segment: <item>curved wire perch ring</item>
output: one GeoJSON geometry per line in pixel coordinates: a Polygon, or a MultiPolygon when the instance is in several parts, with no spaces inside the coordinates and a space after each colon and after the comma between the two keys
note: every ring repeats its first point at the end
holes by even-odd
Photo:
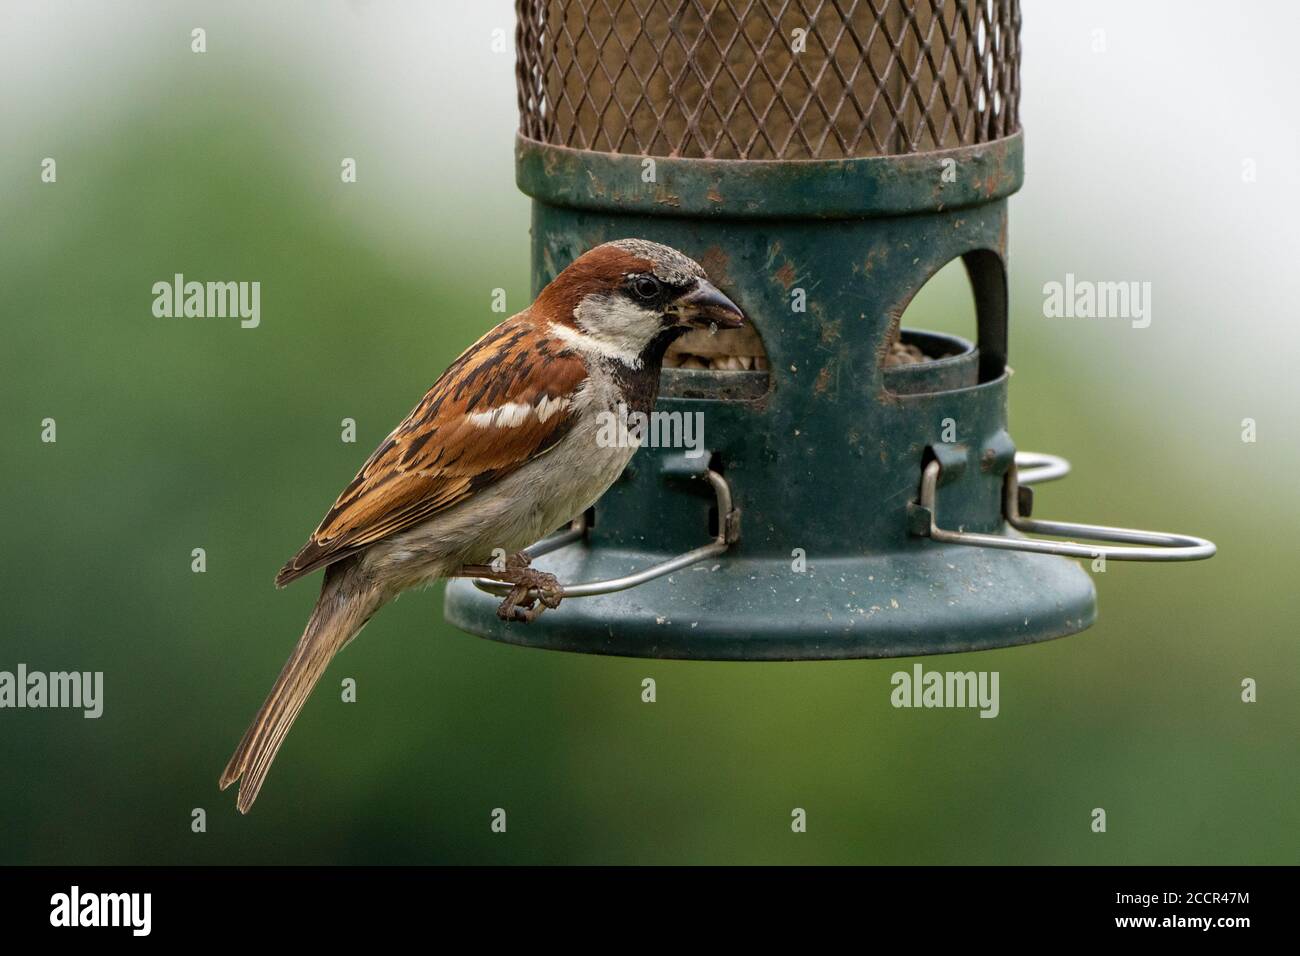
{"type": "MultiPolygon", "coordinates": [[[[724,552],[739,538],[739,513],[733,508],[731,491],[728,483],[720,473],[710,469],[701,474],[713,487],[717,499],[718,533],[709,543],[660,563],[618,578],[561,586],[564,598],[595,596],[617,592],[645,583],[724,552]]],[[[585,517],[580,517],[566,530],[541,541],[525,550],[531,559],[539,557],[582,539],[586,531],[585,517]]],[[[511,590],[511,584],[473,577],[472,582],[479,590],[498,596],[506,596],[511,590]]],[[[529,592],[529,597],[538,598],[539,594],[534,589],[529,592]]]]}
{"type": "Polygon", "coordinates": [[[1071,472],[1070,462],[1062,457],[1045,453],[1031,452],[1017,452],[1014,459],[1020,487],[1064,478],[1071,472]]]}
{"type": "Polygon", "coordinates": [[[1143,561],[1188,561],[1209,558],[1217,552],[1214,543],[1195,536],[1077,523],[1033,519],[1022,513],[1030,510],[1030,490],[1025,486],[1062,477],[1070,471],[1069,463],[1060,457],[1035,453],[1018,453],[1006,476],[1003,493],[1003,507],[1007,523],[1018,531],[1062,537],[1076,537],[1098,541],[1121,542],[1125,546],[1103,546],[941,529],[936,524],[938,482],[941,466],[937,460],[929,461],[923,472],[920,491],[919,509],[928,515],[928,523],[917,532],[940,542],[1095,559],[1143,561]]]}

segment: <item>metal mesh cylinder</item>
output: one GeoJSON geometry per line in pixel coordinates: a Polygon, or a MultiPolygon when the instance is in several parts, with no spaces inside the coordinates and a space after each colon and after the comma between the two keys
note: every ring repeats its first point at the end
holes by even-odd
{"type": "Polygon", "coordinates": [[[695,158],[799,160],[894,155],[977,144],[1008,136],[1018,130],[1020,0],[517,0],[518,89],[522,136],[542,143],[602,152],[695,158]]]}

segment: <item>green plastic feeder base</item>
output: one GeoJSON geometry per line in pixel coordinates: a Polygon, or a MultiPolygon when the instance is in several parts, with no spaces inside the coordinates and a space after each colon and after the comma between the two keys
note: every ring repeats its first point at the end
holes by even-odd
{"type": "MultiPolygon", "coordinates": [[[[610,595],[570,599],[531,623],[500,621],[495,612],[501,598],[479,591],[468,579],[449,583],[444,610],[449,622],[467,632],[507,643],[559,650],[637,657],[710,660],[773,660],[883,658],[978,650],[1043,641],[1079,632],[1093,623],[1096,611],[1094,586],[1088,574],[1071,559],[923,542],[907,552],[820,561],[809,555],[805,572],[793,571],[790,561],[724,558],[704,562],[643,585],[610,595]]],[[[535,566],[573,582],[617,577],[664,559],[664,554],[592,548],[579,542],[538,559],[535,566]]]]}

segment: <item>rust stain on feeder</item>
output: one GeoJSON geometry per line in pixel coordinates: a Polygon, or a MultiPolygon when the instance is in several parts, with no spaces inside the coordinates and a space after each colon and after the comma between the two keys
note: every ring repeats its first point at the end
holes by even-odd
{"type": "MultiPolygon", "coordinates": [[[[827,320],[822,318],[820,322],[819,337],[820,343],[825,346],[831,346],[840,339],[842,332],[842,320],[837,319],[833,320],[827,320]]],[[[820,313],[820,309],[814,308],[814,311],[820,313]]]]}
{"type": "Polygon", "coordinates": [[[792,263],[787,259],[782,266],[773,274],[775,279],[788,291],[792,288],[797,278],[795,270],[792,263]]]}
{"type": "Polygon", "coordinates": [[[705,250],[699,257],[700,264],[715,282],[724,285],[729,285],[731,281],[730,272],[730,257],[720,246],[714,245],[705,250]]]}

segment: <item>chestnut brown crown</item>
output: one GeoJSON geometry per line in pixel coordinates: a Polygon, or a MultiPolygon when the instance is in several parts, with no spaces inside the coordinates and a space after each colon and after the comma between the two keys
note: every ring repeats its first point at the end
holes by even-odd
{"type": "Polygon", "coordinates": [[[589,250],[567,267],[541,293],[534,308],[554,321],[566,323],[597,337],[625,340],[630,346],[652,337],[665,328],[736,328],[742,325],[745,317],[737,305],[711,283],[705,271],[696,261],[668,246],[641,239],[623,239],[608,242],[589,250]]]}

